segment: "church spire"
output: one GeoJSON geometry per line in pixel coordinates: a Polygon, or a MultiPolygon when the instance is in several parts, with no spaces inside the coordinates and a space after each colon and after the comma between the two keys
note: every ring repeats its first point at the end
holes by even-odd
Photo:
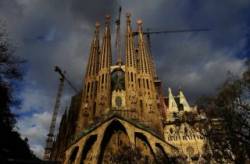
{"type": "Polygon", "coordinates": [[[138,80],[138,87],[139,101],[141,112],[142,118],[143,116],[144,121],[148,122],[152,122],[152,126],[156,129],[160,130],[161,132],[161,123],[159,119],[156,119],[160,117],[160,112],[157,106],[157,102],[156,98],[157,94],[152,73],[151,63],[148,48],[145,40],[143,31],[142,26],[142,20],[138,20],[137,22],[138,28],[138,50],[137,54],[138,56],[138,64],[137,68],[138,68],[137,72],[138,80]]]}
{"type": "Polygon", "coordinates": [[[95,30],[94,37],[91,44],[89,57],[86,71],[83,84],[84,84],[83,90],[81,96],[80,110],[80,114],[78,116],[78,121],[80,122],[77,126],[76,131],[78,132],[80,131],[89,124],[90,120],[93,118],[94,114],[94,110],[90,110],[96,107],[95,106],[94,103],[95,105],[97,83],[96,82],[96,78],[98,71],[99,49],[99,30],[100,24],[97,22],[95,26],[95,30]]]}
{"type": "Polygon", "coordinates": [[[178,112],[178,107],[174,97],[172,93],[172,92],[171,88],[168,88],[168,112],[178,112]]]}
{"type": "MultiPolygon", "coordinates": [[[[129,109],[133,109],[133,110],[137,109],[138,111],[138,107],[136,103],[137,96],[138,96],[136,91],[137,89],[137,75],[136,77],[137,71],[136,58],[135,54],[134,41],[133,34],[131,26],[131,18],[130,20],[131,14],[129,13],[126,14],[127,20],[126,33],[125,37],[126,51],[126,58],[125,81],[125,86],[127,94],[126,95],[126,104],[129,109]]],[[[137,114],[139,113],[137,110],[137,114]]]]}
{"type": "Polygon", "coordinates": [[[150,73],[153,78],[156,79],[158,78],[156,73],[155,66],[152,55],[150,49],[149,44],[144,38],[144,34],[142,26],[143,23],[142,20],[138,20],[137,22],[138,26],[138,39],[139,49],[141,49],[143,55],[141,59],[141,61],[139,61],[139,68],[142,71],[146,73],[150,73]]]}
{"type": "Polygon", "coordinates": [[[190,111],[191,109],[189,104],[185,96],[184,95],[184,94],[180,88],[179,93],[179,98],[180,104],[184,105],[183,106],[183,110],[186,111],[190,111]]]}
{"type": "Polygon", "coordinates": [[[110,18],[112,18],[108,15],[106,16],[105,25],[104,35],[103,37],[101,53],[100,58],[100,69],[107,68],[110,66],[111,66],[112,59],[111,54],[111,42],[110,25],[110,18]]]}
{"type": "Polygon", "coordinates": [[[83,94],[83,99],[84,97],[86,102],[87,101],[86,98],[88,99],[90,94],[96,94],[91,92],[95,92],[96,91],[92,90],[89,91],[90,86],[92,88],[91,84],[92,85],[95,85],[91,83],[95,83],[92,81],[95,81],[95,77],[97,76],[98,70],[99,50],[100,52],[99,41],[99,29],[100,25],[99,22],[96,22],[95,28],[95,32],[93,40],[91,44],[90,53],[89,57],[86,71],[84,81],[84,85],[85,85],[83,89],[87,91],[84,91],[83,94]]]}
{"type": "Polygon", "coordinates": [[[148,49],[149,50],[145,41],[143,32],[142,25],[143,24],[142,20],[138,20],[137,22],[138,26],[138,43],[139,59],[139,71],[142,73],[144,73],[152,75],[151,68],[151,66],[149,53],[148,49]]]}
{"type": "Polygon", "coordinates": [[[92,42],[90,52],[88,63],[87,69],[86,72],[85,77],[90,76],[96,76],[96,75],[98,71],[98,64],[99,42],[99,29],[100,25],[99,22],[96,22],[96,27],[93,41],[92,42]]]}
{"type": "Polygon", "coordinates": [[[131,26],[131,21],[130,17],[131,17],[130,13],[127,13],[127,20],[126,37],[126,66],[129,67],[135,67],[136,69],[136,57],[134,53],[135,49],[134,48],[134,41],[133,34],[131,26]]]}
{"type": "Polygon", "coordinates": [[[117,63],[118,65],[122,65],[122,56],[121,41],[120,27],[121,19],[121,13],[122,9],[120,5],[119,10],[118,19],[117,17],[115,24],[116,22],[116,47],[118,56],[117,57],[117,63]]]}
{"type": "Polygon", "coordinates": [[[108,14],[106,17],[104,33],[101,50],[99,62],[99,70],[97,79],[98,83],[97,92],[99,93],[97,97],[96,106],[97,104],[96,113],[96,117],[97,115],[99,116],[103,114],[110,108],[111,98],[111,77],[110,68],[112,63],[111,44],[110,24],[110,18],[111,18],[108,14]]]}

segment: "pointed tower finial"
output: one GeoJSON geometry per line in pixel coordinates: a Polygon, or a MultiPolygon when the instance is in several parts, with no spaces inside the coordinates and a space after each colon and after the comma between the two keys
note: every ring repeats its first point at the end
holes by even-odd
{"type": "Polygon", "coordinates": [[[131,13],[127,12],[129,13],[126,13],[127,21],[126,19],[127,25],[127,35],[132,34],[131,31],[132,33],[131,26],[131,13]]]}
{"type": "Polygon", "coordinates": [[[138,25],[142,25],[143,23],[144,22],[140,19],[138,19],[137,22],[138,25]]]}
{"type": "Polygon", "coordinates": [[[179,94],[180,104],[184,105],[183,106],[184,111],[190,111],[191,109],[189,104],[185,96],[184,95],[183,91],[181,90],[179,90],[179,94]]]}
{"type": "Polygon", "coordinates": [[[138,28],[138,32],[142,32],[142,27],[143,21],[140,19],[138,19],[137,22],[138,28]]]}
{"type": "Polygon", "coordinates": [[[96,27],[95,32],[96,36],[100,35],[99,34],[100,23],[98,22],[96,22],[95,27],[96,27]]]}
{"type": "Polygon", "coordinates": [[[169,94],[170,93],[172,93],[172,91],[170,87],[168,89],[169,94]]]}
{"type": "Polygon", "coordinates": [[[130,24],[131,23],[131,19],[130,19],[131,17],[131,13],[127,12],[126,15],[127,19],[127,23],[130,24]]]}
{"type": "Polygon", "coordinates": [[[168,111],[171,112],[177,112],[178,111],[178,107],[175,100],[173,95],[172,92],[171,88],[168,88],[168,93],[169,91],[168,95],[169,94],[168,99],[169,103],[168,101],[169,104],[168,107],[168,111]]]}
{"type": "Polygon", "coordinates": [[[105,20],[105,24],[109,24],[110,22],[111,16],[110,15],[106,15],[105,17],[106,19],[105,20]]]}
{"type": "Polygon", "coordinates": [[[98,29],[99,31],[100,23],[97,21],[95,25],[96,29],[98,29]]]}

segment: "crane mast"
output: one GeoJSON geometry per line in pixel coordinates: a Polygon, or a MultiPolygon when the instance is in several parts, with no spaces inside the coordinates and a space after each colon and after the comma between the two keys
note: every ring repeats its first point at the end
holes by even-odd
{"type": "Polygon", "coordinates": [[[65,81],[64,77],[61,77],[60,80],[59,86],[57,91],[56,100],[53,113],[50,126],[48,135],[47,135],[48,137],[46,141],[46,145],[44,157],[45,160],[49,160],[50,158],[51,151],[53,146],[54,138],[54,134],[56,123],[56,121],[60,105],[60,102],[63,91],[64,83],[64,79],[65,81]]]}
{"type": "Polygon", "coordinates": [[[49,130],[48,137],[46,141],[46,145],[45,149],[44,158],[45,160],[49,160],[51,155],[51,152],[53,147],[53,143],[55,138],[54,134],[56,125],[56,121],[58,113],[60,106],[61,99],[64,87],[65,80],[76,93],[77,91],[77,90],[72,84],[65,76],[65,70],[63,73],[62,70],[57,66],[55,66],[55,72],[57,72],[60,76],[60,81],[59,86],[57,92],[55,104],[53,113],[49,130]]]}

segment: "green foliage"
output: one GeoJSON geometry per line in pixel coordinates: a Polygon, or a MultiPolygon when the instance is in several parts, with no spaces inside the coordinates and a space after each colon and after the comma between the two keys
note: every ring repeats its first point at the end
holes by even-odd
{"type": "MultiPolygon", "coordinates": [[[[207,97],[201,97],[197,102],[200,108],[206,109],[207,114],[210,118],[219,117],[223,119],[223,124],[225,131],[225,136],[227,136],[221,144],[228,142],[227,147],[229,149],[231,149],[235,156],[235,161],[240,162],[245,162],[248,157],[249,160],[250,154],[250,104],[249,106],[250,98],[250,62],[246,61],[247,69],[243,74],[242,77],[237,77],[231,74],[230,73],[228,78],[225,82],[219,89],[215,96],[207,97]]],[[[223,152],[223,149],[226,149],[225,146],[221,146],[215,151],[223,152]]]]}

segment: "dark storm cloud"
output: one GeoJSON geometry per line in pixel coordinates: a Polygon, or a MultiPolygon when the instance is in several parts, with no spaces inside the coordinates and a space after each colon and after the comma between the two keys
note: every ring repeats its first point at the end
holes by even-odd
{"type": "Polygon", "coordinates": [[[72,0],[71,3],[71,8],[70,6],[71,11],[76,18],[79,19],[83,19],[89,21],[93,23],[97,20],[104,22],[103,21],[103,17],[108,14],[114,16],[116,12],[118,5],[117,1],[113,0],[97,0],[87,1],[87,2],[83,0],[72,0]]]}
{"type": "Polygon", "coordinates": [[[92,35],[95,21],[98,20],[104,21],[105,14],[114,14],[116,3],[114,0],[101,1],[95,0],[90,1],[76,0],[56,0],[52,1],[46,0],[18,0],[12,1],[4,0],[0,3],[1,15],[7,23],[11,36],[16,40],[19,47],[17,54],[27,59],[30,67],[27,73],[27,81],[33,81],[44,90],[46,88],[50,91],[52,91],[55,84],[55,80],[51,81],[46,79],[55,79],[55,74],[53,71],[53,66],[58,64],[68,71],[78,87],[80,87],[84,68],[85,60],[83,59],[87,58],[90,40],[92,35]]]}
{"type": "MultiPolygon", "coordinates": [[[[88,57],[89,45],[93,34],[95,21],[99,21],[104,22],[105,14],[114,14],[116,3],[114,0],[101,1],[95,0],[90,1],[78,0],[10,0],[0,0],[0,17],[6,24],[9,36],[17,48],[16,54],[22,57],[28,61],[25,66],[27,71],[24,76],[23,89],[17,95],[23,100],[22,109],[14,111],[20,115],[18,125],[23,135],[29,138],[31,147],[40,157],[42,154],[46,134],[48,130],[50,119],[48,117],[52,112],[54,104],[57,86],[59,81],[59,76],[53,70],[54,65],[59,65],[62,69],[66,70],[68,76],[74,84],[80,89],[86,62],[88,57]],[[38,118],[48,121],[43,121],[41,127],[41,121],[34,121],[38,118]],[[41,130],[36,131],[37,128],[41,130]]],[[[62,108],[59,113],[62,113],[66,106],[69,106],[69,100],[73,92],[66,84],[62,104],[62,108]]]]}
{"type": "Polygon", "coordinates": [[[213,94],[218,87],[225,79],[227,75],[227,70],[239,75],[244,69],[244,59],[240,59],[236,54],[241,54],[245,45],[247,29],[249,18],[250,1],[245,0],[235,1],[231,0],[225,1],[193,1],[159,0],[157,3],[145,0],[143,6],[140,6],[141,1],[135,1],[133,5],[126,3],[123,4],[133,13],[134,19],[142,18],[144,22],[144,29],[149,28],[156,30],[173,30],[199,28],[207,28],[212,29],[208,32],[160,34],[158,35],[151,35],[152,51],[156,64],[158,75],[163,81],[165,92],[167,87],[171,87],[176,91],[180,88],[184,89],[187,96],[193,101],[199,96],[206,94],[213,94]]]}

